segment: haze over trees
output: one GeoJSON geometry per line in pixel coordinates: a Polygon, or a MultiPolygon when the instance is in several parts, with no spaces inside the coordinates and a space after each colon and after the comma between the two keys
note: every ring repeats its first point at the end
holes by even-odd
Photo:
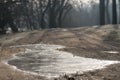
{"type": "Polygon", "coordinates": [[[0,0],[0,33],[5,33],[7,27],[11,27],[12,31],[14,32],[18,32],[18,29],[34,30],[37,29],[53,28],[72,27],[84,26],[97,25],[113,24],[117,24],[120,22],[119,7],[120,0],[111,0],[113,1],[107,0],[87,0],[86,2],[82,0],[0,0]]]}

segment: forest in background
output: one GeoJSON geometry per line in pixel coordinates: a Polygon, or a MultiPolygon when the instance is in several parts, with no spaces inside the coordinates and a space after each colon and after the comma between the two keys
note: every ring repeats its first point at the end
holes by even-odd
{"type": "Polygon", "coordinates": [[[66,28],[73,27],[87,26],[96,25],[115,24],[119,24],[120,22],[120,14],[119,16],[120,8],[120,0],[99,0],[99,2],[96,0],[88,0],[88,2],[84,3],[84,1],[80,0],[0,0],[0,33],[5,33],[7,28],[9,27],[11,28],[13,32],[17,32],[21,30],[34,30],[50,28],[61,28],[68,27],[66,28]]]}

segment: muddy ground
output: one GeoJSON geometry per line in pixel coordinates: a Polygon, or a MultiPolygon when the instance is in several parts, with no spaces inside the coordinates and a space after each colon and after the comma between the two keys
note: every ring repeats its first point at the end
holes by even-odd
{"type": "MultiPolygon", "coordinates": [[[[68,52],[72,52],[75,56],[79,56],[83,57],[99,59],[106,60],[116,60],[120,61],[120,27],[118,28],[114,28],[119,26],[117,26],[105,25],[107,26],[102,26],[98,28],[97,26],[89,27],[85,27],[66,29],[50,29],[35,31],[22,32],[14,34],[0,35],[0,51],[1,49],[0,56],[0,80],[46,80],[46,78],[29,74],[25,74],[22,72],[15,70],[1,62],[12,57],[12,54],[14,54],[25,49],[22,48],[10,48],[9,46],[15,45],[30,44],[36,44],[40,43],[51,44],[57,44],[66,46],[68,47],[64,49],[60,49],[68,52]],[[115,51],[119,52],[117,54],[113,54],[105,52],[103,51],[115,51]]],[[[62,76],[54,80],[120,80],[120,64],[113,64],[115,65],[111,65],[106,68],[101,70],[97,70],[83,73],[84,74],[79,74],[77,73],[72,75],[72,77],[68,77],[68,75],[62,76]]]]}

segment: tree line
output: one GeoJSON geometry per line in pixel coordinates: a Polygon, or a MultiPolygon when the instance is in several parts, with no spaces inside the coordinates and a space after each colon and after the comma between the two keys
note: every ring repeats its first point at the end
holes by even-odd
{"type": "Polygon", "coordinates": [[[72,7],[70,3],[69,4],[69,0],[1,0],[0,3],[0,28],[2,33],[5,33],[6,26],[12,27],[11,28],[13,32],[18,32],[18,28],[21,27],[28,27],[26,28],[31,30],[35,29],[39,29],[39,28],[43,29],[47,27],[47,28],[51,28],[62,27],[62,22],[65,17],[65,16],[69,11],[72,7]]]}
{"type": "MultiPolygon", "coordinates": [[[[0,33],[5,33],[7,27],[11,27],[11,28],[13,32],[17,32],[19,31],[18,28],[25,28],[30,30],[41,29],[50,28],[54,28],[61,27],[59,28],[65,27],[62,24],[67,15],[73,7],[74,0],[0,0],[0,33]]],[[[109,24],[110,22],[109,15],[108,6],[110,2],[110,0],[99,0],[99,7],[100,13],[99,11],[100,17],[100,25],[104,25],[105,23],[105,16],[107,13],[107,17],[109,24]]],[[[116,9],[117,4],[116,0],[112,0],[112,24],[117,24],[117,7],[116,9]]],[[[92,5],[95,5],[94,0],[90,1],[92,2],[93,1],[92,5]]],[[[81,6],[84,5],[81,1],[81,6]]],[[[119,1],[120,3],[120,0],[119,1]]]]}

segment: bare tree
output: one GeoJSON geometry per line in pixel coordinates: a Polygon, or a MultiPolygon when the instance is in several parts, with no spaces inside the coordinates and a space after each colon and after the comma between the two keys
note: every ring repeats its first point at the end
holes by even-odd
{"type": "Polygon", "coordinates": [[[49,24],[50,28],[56,28],[57,26],[61,27],[62,25],[62,21],[65,17],[67,13],[68,12],[69,12],[72,7],[70,3],[69,4],[69,0],[49,0],[48,5],[49,3],[48,7],[49,5],[49,24]]]}
{"type": "MultiPolygon", "coordinates": [[[[47,13],[47,11],[49,7],[48,4],[49,6],[49,2],[46,0],[39,0],[39,4],[40,14],[39,13],[40,19],[40,25],[42,29],[44,29],[46,24],[45,20],[45,16],[47,13]]],[[[38,12],[39,12],[39,11],[38,10],[38,12]]]]}

